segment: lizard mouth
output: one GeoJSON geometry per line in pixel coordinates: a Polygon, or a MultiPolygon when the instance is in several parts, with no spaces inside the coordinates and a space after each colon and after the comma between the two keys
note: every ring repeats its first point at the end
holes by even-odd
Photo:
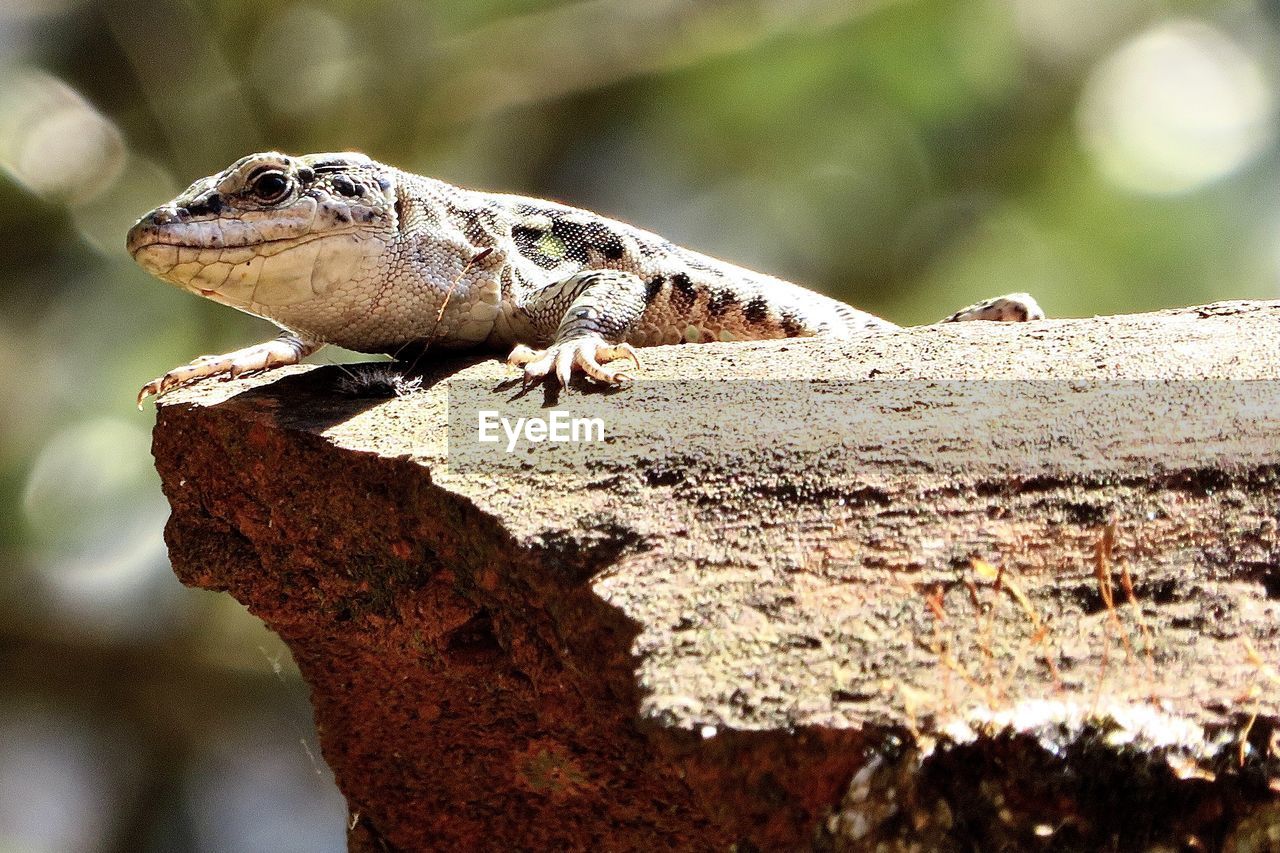
{"type": "Polygon", "coordinates": [[[134,227],[141,233],[129,235],[127,247],[136,263],[154,276],[192,294],[253,313],[314,299],[328,286],[329,278],[316,274],[317,259],[325,241],[334,237],[347,241],[352,240],[349,231],[334,233],[315,232],[231,245],[183,240],[181,235],[157,233],[155,224],[144,222],[134,227]]]}
{"type": "Polygon", "coordinates": [[[126,249],[135,260],[140,260],[140,255],[148,249],[177,251],[192,250],[203,252],[223,252],[234,254],[248,251],[264,254],[272,254],[315,240],[352,233],[356,229],[352,226],[321,232],[306,232],[275,237],[265,237],[255,234],[253,239],[243,239],[247,234],[229,236],[221,233],[212,238],[197,234],[188,239],[173,233],[170,226],[159,226],[145,218],[134,225],[127,234],[126,249]]]}
{"type": "Polygon", "coordinates": [[[135,223],[126,236],[126,248],[135,258],[146,249],[212,251],[254,249],[275,244],[286,245],[308,236],[308,226],[312,217],[297,216],[276,221],[257,221],[219,216],[194,218],[167,206],[152,211],[135,223]]]}
{"type": "Polygon", "coordinates": [[[233,216],[226,212],[192,214],[190,210],[170,203],[149,212],[130,228],[126,238],[126,247],[132,257],[144,266],[152,260],[163,263],[164,258],[179,255],[184,263],[198,251],[207,262],[244,262],[254,255],[274,255],[311,241],[355,232],[363,227],[347,208],[328,203],[320,204],[314,198],[305,197],[286,208],[244,212],[233,216]]]}
{"type": "Polygon", "coordinates": [[[140,222],[129,231],[126,245],[130,255],[135,257],[141,252],[147,249],[189,249],[203,251],[250,249],[263,246],[296,242],[303,238],[296,236],[260,239],[248,242],[218,240],[218,241],[185,240],[159,230],[153,225],[148,225],[144,222],[140,222]]]}
{"type": "Polygon", "coordinates": [[[184,235],[174,234],[164,226],[159,226],[144,219],[130,230],[126,244],[127,250],[139,266],[156,276],[181,286],[206,298],[225,296],[222,289],[210,289],[196,285],[200,269],[213,266],[234,267],[281,254],[306,243],[329,236],[325,234],[307,234],[258,239],[251,241],[227,240],[221,236],[215,240],[183,239],[184,235]]]}

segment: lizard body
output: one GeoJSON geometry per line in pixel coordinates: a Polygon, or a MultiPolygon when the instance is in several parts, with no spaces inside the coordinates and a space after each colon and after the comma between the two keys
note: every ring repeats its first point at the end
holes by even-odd
{"type": "MultiPolygon", "coordinates": [[[[675,245],[654,234],[599,215],[546,200],[468,190],[390,167],[355,153],[291,156],[270,152],[246,156],[218,174],[199,180],[169,203],[147,214],[128,232],[128,250],[141,266],[169,283],[274,322],[286,332],[273,341],[221,356],[204,356],[145,385],[138,399],[210,375],[230,376],[296,362],[325,344],[400,357],[432,347],[502,349],[534,380],[553,373],[565,385],[576,371],[607,384],[626,380],[623,365],[637,362],[633,346],[823,335],[840,336],[898,328],[887,321],[791,283],[729,264],[675,245]]],[[[973,305],[947,319],[1035,319],[1044,316],[1029,296],[1016,294],[973,305]]]]}

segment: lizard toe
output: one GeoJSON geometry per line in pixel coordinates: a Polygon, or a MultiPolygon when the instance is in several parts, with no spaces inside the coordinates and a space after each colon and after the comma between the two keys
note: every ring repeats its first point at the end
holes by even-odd
{"type": "Polygon", "coordinates": [[[555,352],[555,371],[557,380],[562,387],[569,387],[575,367],[582,369],[586,372],[590,372],[586,365],[585,353],[573,346],[562,346],[555,352]]]}
{"type": "Polygon", "coordinates": [[[595,355],[598,360],[603,363],[621,359],[629,360],[637,370],[641,367],[639,356],[635,348],[626,342],[615,345],[607,346],[598,350],[595,355]]]}
{"type": "Polygon", "coordinates": [[[147,397],[159,394],[162,381],[162,377],[148,382],[141,387],[137,395],[136,402],[139,410],[143,409],[143,404],[147,397]]]}
{"type": "Polygon", "coordinates": [[[591,380],[610,385],[620,384],[632,378],[624,372],[628,365],[614,365],[606,363],[615,360],[628,360],[638,367],[638,361],[630,347],[624,344],[619,347],[605,347],[593,353],[588,349],[580,349],[576,351],[574,364],[591,380]]]}
{"type": "Polygon", "coordinates": [[[524,361],[523,368],[526,382],[531,382],[543,379],[555,368],[556,352],[553,348],[546,350],[529,352],[529,360],[524,361]]]}
{"type": "Polygon", "coordinates": [[[520,367],[535,361],[540,357],[540,353],[523,344],[518,344],[511,352],[508,357],[506,362],[508,366],[520,367]]]}

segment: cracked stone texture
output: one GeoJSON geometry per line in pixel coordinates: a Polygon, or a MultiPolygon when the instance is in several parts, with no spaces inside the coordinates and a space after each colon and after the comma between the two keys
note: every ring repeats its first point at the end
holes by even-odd
{"type": "Polygon", "coordinates": [[[443,357],[421,369],[422,388],[389,399],[374,392],[382,368],[303,367],[179,390],[161,401],[153,449],[173,513],[165,533],[175,571],[186,584],[230,592],[284,639],[310,685],[324,754],[352,808],[352,850],[527,849],[869,849],[961,849],[1123,843],[1265,844],[1279,825],[1276,722],[1280,715],[1280,389],[1279,303],[1225,303],[1153,314],[1018,324],[963,323],[838,341],[796,340],[643,350],[639,382],[619,392],[522,393],[495,359],[443,357]],[[551,406],[605,422],[606,444],[477,444],[476,410],[545,417],[551,406]],[[1018,804],[1010,786],[1032,766],[1046,789],[1018,804]],[[1113,813],[1135,795],[1148,817],[1117,828],[1113,813]],[[956,791],[957,767],[986,768],[956,791]],[[1067,784],[1086,768],[1106,785],[1067,784]],[[1149,803],[1176,803],[1166,816],[1149,803]]]}

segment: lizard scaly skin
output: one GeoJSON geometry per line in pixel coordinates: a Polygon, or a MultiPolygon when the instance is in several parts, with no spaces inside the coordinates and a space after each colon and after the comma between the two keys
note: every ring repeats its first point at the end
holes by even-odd
{"type": "MultiPolygon", "coordinates": [[[[273,341],[220,356],[204,356],[145,385],[138,399],[208,376],[228,376],[295,363],[325,344],[407,358],[430,347],[502,349],[533,381],[553,374],[564,385],[576,371],[602,383],[626,380],[625,366],[639,366],[633,347],[686,342],[749,340],[816,335],[841,336],[897,328],[891,323],[801,287],[684,249],[648,232],[590,212],[539,199],[467,190],[387,166],[355,153],[291,156],[269,151],[244,157],[218,174],[197,181],[173,201],[145,215],[128,233],[128,251],[149,273],[189,291],[271,321],[286,331],[273,341]]],[[[1028,320],[1044,316],[1029,295],[1016,294],[982,302],[947,319],[1028,320]]]]}

